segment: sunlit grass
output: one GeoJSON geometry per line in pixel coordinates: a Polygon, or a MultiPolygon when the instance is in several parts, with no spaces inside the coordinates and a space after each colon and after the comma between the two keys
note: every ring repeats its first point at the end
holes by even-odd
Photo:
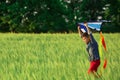
{"type": "MultiPolygon", "coordinates": [[[[88,55],[85,48],[86,47],[85,43],[83,43],[78,34],[15,34],[11,33],[7,34],[2,34],[1,32],[0,37],[0,80],[95,80],[93,76],[88,76],[87,71],[89,67],[88,55]]],[[[120,49],[120,39],[119,41],[120,33],[115,33],[117,34],[104,34],[108,51],[108,53],[103,53],[107,55],[108,60],[108,64],[106,69],[102,71],[102,78],[106,80],[119,80],[120,78],[119,74],[120,72],[119,64],[120,58],[119,59],[120,53],[119,55],[120,49]]],[[[95,37],[98,42],[99,40],[99,34],[94,34],[95,37]]],[[[100,72],[101,68],[101,66],[98,71],[100,72]]]]}

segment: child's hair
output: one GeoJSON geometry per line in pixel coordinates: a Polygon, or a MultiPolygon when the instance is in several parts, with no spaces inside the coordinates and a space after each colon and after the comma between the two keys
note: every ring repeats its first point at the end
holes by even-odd
{"type": "Polygon", "coordinates": [[[84,24],[88,22],[86,21],[84,21],[84,24]]]}
{"type": "Polygon", "coordinates": [[[86,32],[84,33],[82,33],[81,38],[84,37],[89,37],[88,33],[86,32]]]}

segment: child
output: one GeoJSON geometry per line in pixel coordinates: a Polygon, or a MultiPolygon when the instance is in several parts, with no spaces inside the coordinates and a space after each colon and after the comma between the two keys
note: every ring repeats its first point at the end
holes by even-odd
{"type": "Polygon", "coordinates": [[[90,29],[88,27],[87,23],[84,23],[85,28],[86,26],[87,31],[83,33],[80,28],[80,26],[78,26],[78,31],[83,41],[84,42],[85,42],[87,46],[86,49],[88,53],[89,56],[90,66],[88,70],[88,74],[93,73],[93,74],[95,77],[99,77],[98,73],[97,75],[97,70],[100,64],[100,58],[99,54],[98,45],[91,32],[90,33],[90,29]]]}

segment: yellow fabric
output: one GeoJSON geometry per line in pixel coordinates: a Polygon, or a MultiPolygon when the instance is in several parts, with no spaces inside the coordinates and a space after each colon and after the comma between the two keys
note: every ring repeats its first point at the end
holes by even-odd
{"type": "Polygon", "coordinates": [[[102,56],[102,45],[101,38],[100,36],[99,47],[99,52],[101,58],[102,56]]]}

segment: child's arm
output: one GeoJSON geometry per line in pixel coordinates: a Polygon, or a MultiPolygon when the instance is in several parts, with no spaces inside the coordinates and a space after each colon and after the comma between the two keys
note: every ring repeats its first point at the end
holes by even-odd
{"type": "Polygon", "coordinates": [[[78,26],[78,32],[80,36],[82,35],[82,31],[80,30],[80,26],[78,26]]]}
{"type": "Polygon", "coordinates": [[[88,27],[88,25],[89,24],[85,23],[84,24],[87,30],[87,31],[89,35],[91,31],[90,30],[88,27]]]}
{"type": "Polygon", "coordinates": [[[84,23],[85,26],[89,35],[90,35],[90,39],[93,43],[95,40],[93,36],[92,33],[88,27],[88,24],[86,23],[84,23]]]}

